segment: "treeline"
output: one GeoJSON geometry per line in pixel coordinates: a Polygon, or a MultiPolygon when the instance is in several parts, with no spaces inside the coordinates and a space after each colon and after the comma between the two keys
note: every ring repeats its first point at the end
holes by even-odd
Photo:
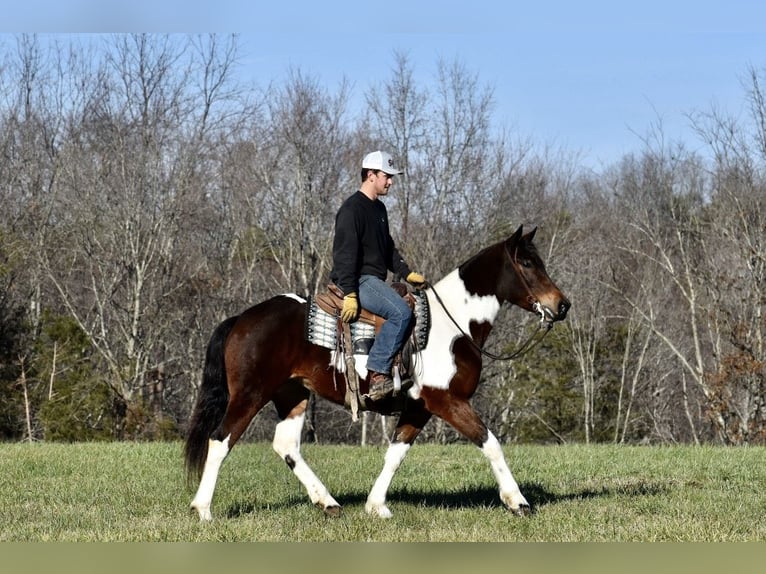
{"type": "MultiPolygon", "coordinates": [[[[493,92],[459,62],[438,62],[438,73],[428,85],[417,83],[408,57],[393,53],[389,74],[364,92],[364,111],[352,114],[350,84],[329,90],[309,74],[295,70],[281,85],[249,86],[238,80],[238,37],[137,35],[45,37],[3,36],[0,51],[0,437],[9,440],[173,439],[183,434],[199,381],[207,339],[218,321],[278,292],[315,293],[326,285],[335,209],[358,186],[359,160],[369,149],[390,149],[406,168],[387,201],[395,237],[412,265],[434,281],[520,224],[539,227],[537,242],[552,277],[574,302],[571,314],[533,352],[513,363],[487,362],[476,404],[501,441],[705,442],[758,445],[766,442],[766,317],[766,105],[763,70],[750,68],[743,84],[743,114],[733,118],[716,109],[688,114],[697,137],[693,142],[666,142],[660,125],[650,126],[635,152],[597,174],[579,166],[576,153],[545,148],[493,122],[493,92]]],[[[344,410],[319,401],[313,404],[306,435],[321,442],[378,441],[392,421],[370,417],[355,425],[344,410]]],[[[535,318],[509,308],[488,343],[496,353],[513,349],[534,324],[535,318]]],[[[267,409],[251,425],[250,437],[270,440],[274,414],[267,409]]],[[[455,433],[436,420],[427,427],[423,440],[456,441],[455,433]]]]}

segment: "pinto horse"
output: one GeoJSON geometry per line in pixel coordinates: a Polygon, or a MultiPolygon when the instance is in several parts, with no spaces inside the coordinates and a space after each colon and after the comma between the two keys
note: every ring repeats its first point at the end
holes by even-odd
{"type": "MultiPolygon", "coordinates": [[[[425,288],[431,312],[429,337],[425,346],[413,353],[412,384],[398,408],[385,400],[371,404],[370,410],[387,414],[399,412],[397,427],[384,458],[384,465],[369,494],[365,506],[367,513],[385,518],[392,516],[385,500],[390,483],[413,442],[432,416],[440,417],[478,447],[488,459],[499,486],[500,498],[507,508],[519,516],[531,511],[505,460],[500,443],[482,421],[469,402],[480,381],[483,348],[502,304],[508,302],[541,316],[541,323],[548,327],[565,318],[571,304],[549,277],[533,243],[536,228],[525,235],[521,226],[508,238],[480,251],[435,284],[425,288]]],[[[340,505],[300,455],[300,439],[311,391],[341,406],[345,403],[346,380],[342,362],[330,349],[308,342],[304,332],[308,302],[294,295],[281,295],[257,304],[237,316],[226,319],[215,329],[207,348],[203,379],[184,448],[188,477],[200,481],[191,505],[203,520],[212,520],[211,503],[222,463],[255,416],[267,403],[273,402],[280,421],[276,424],[273,447],[307,490],[310,500],[330,515],[340,514],[340,505]]],[[[363,371],[359,380],[360,392],[367,392],[363,371]]]]}

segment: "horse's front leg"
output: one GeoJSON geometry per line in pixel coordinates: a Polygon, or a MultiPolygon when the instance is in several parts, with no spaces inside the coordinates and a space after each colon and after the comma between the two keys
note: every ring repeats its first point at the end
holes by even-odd
{"type": "Polygon", "coordinates": [[[489,461],[494,475],[499,486],[499,494],[502,501],[507,508],[518,515],[526,515],[530,513],[530,505],[522,494],[507,464],[500,444],[495,436],[491,433],[467,400],[457,400],[453,398],[449,403],[444,403],[447,407],[434,412],[480,448],[482,452],[489,461]]]}
{"type": "Polygon", "coordinates": [[[286,418],[277,424],[274,435],[273,448],[286,463],[306,489],[312,503],[321,508],[330,516],[339,516],[341,512],[341,506],[331,495],[326,487],[310,468],[303,458],[300,451],[300,439],[305,416],[305,403],[303,403],[286,418]]]}
{"type": "Polygon", "coordinates": [[[494,475],[499,485],[499,494],[502,501],[506,507],[517,515],[522,516],[530,514],[530,505],[522,494],[506,461],[500,444],[492,432],[486,429],[486,438],[480,448],[489,461],[494,475]]]}
{"type": "Polygon", "coordinates": [[[423,409],[415,408],[405,412],[400,416],[394,438],[386,452],[383,469],[377,478],[368,496],[365,506],[366,512],[382,518],[390,518],[392,513],[386,504],[386,495],[395,474],[412,444],[432,415],[423,409]]]}

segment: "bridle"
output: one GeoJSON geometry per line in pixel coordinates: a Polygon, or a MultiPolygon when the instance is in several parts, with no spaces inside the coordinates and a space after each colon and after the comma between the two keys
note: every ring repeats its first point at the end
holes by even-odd
{"type": "MultiPolygon", "coordinates": [[[[517,275],[528,294],[528,300],[533,301],[533,308],[541,317],[538,327],[532,335],[513,352],[507,355],[497,355],[485,350],[473,340],[471,336],[465,332],[452,315],[436,290],[433,285],[426,283],[424,287],[430,288],[438,302],[448,317],[458,330],[480,354],[494,360],[507,361],[515,359],[528,352],[538,345],[553,326],[553,321],[547,320],[545,311],[539,301],[535,298],[529,285],[518,268],[517,251],[515,251],[511,261],[514,269],[517,275]]],[[[506,253],[510,256],[506,246],[506,253]]]]}

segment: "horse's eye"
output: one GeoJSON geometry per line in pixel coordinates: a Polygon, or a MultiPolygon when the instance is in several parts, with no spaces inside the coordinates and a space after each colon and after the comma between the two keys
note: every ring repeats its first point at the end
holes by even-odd
{"type": "Polygon", "coordinates": [[[521,265],[526,268],[530,268],[531,267],[531,263],[530,261],[526,259],[522,259],[521,261],[521,265]]]}

